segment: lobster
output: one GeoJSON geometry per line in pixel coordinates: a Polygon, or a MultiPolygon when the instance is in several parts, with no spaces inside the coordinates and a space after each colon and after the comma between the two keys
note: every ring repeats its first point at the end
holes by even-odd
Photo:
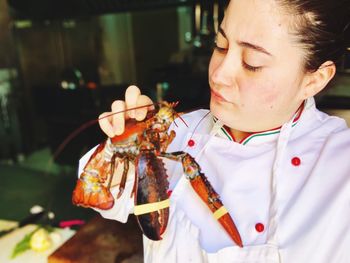
{"type": "Polygon", "coordinates": [[[199,165],[191,155],[182,151],[170,153],[165,152],[168,146],[176,136],[175,131],[171,130],[168,134],[168,130],[177,115],[174,109],[176,103],[163,102],[158,110],[149,111],[145,121],[127,120],[124,134],[111,138],[97,146],[84,168],[82,173],[77,181],[76,186],[73,192],[72,201],[74,205],[89,207],[107,210],[112,208],[115,200],[110,191],[111,183],[118,160],[123,163],[124,167],[119,186],[119,192],[115,198],[120,198],[124,191],[130,162],[135,163],[135,178],[131,197],[135,194],[135,201],[134,213],[141,229],[145,236],[152,240],[159,240],[166,229],[169,216],[169,204],[168,191],[169,185],[163,161],[161,157],[181,162],[186,176],[194,190],[212,212],[214,216],[237,245],[242,247],[242,241],[238,231],[231,217],[223,205],[219,197],[201,170],[199,165]]]}

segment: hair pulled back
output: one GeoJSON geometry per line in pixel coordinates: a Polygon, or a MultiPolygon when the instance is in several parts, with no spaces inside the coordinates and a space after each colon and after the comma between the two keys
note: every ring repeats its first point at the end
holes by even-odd
{"type": "Polygon", "coordinates": [[[275,0],[293,17],[291,22],[292,32],[297,37],[297,42],[301,44],[306,51],[305,65],[304,69],[307,71],[316,71],[325,61],[331,61],[338,65],[342,59],[347,47],[350,46],[350,0],[275,0]]]}

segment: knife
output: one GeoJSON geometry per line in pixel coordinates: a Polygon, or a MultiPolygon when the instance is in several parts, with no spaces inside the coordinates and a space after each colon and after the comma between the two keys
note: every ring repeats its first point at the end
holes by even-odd
{"type": "Polygon", "coordinates": [[[43,218],[44,215],[46,214],[45,211],[43,211],[33,214],[30,215],[21,220],[18,224],[18,225],[12,228],[6,230],[0,231],[0,237],[1,237],[10,233],[20,228],[29,224],[32,224],[38,221],[43,218]]]}

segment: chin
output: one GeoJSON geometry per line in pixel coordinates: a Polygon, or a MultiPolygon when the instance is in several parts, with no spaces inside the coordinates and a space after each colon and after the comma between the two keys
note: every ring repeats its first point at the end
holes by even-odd
{"type": "Polygon", "coordinates": [[[211,99],[210,104],[210,110],[213,116],[214,116],[220,120],[224,125],[230,128],[241,131],[250,131],[252,127],[247,123],[246,122],[247,118],[245,118],[240,114],[239,113],[238,109],[232,105],[228,106],[224,105],[225,104],[217,103],[215,100],[211,99]]]}
{"type": "Polygon", "coordinates": [[[226,105],[219,103],[212,99],[210,101],[210,110],[213,115],[221,121],[227,126],[232,127],[235,122],[236,124],[240,122],[236,111],[231,107],[227,107],[226,105]]]}
{"type": "Polygon", "coordinates": [[[222,105],[218,104],[215,100],[211,98],[210,101],[210,110],[212,114],[216,117],[220,119],[221,118],[219,118],[221,114],[224,109],[223,109],[222,105]]]}

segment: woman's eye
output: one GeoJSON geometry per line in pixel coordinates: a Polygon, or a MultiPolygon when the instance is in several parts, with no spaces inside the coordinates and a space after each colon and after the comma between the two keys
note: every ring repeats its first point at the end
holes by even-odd
{"type": "Polygon", "coordinates": [[[227,48],[223,48],[218,46],[218,45],[215,44],[215,47],[214,47],[216,51],[218,51],[220,53],[226,53],[227,52],[227,48]]]}
{"type": "Polygon", "coordinates": [[[215,44],[214,49],[220,53],[226,53],[228,49],[229,48],[225,48],[218,46],[218,45],[215,41],[215,44]]]}
{"type": "Polygon", "coordinates": [[[261,70],[262,68],[262,66],[252,66],[248,64],[243,61],[242,64],[244,68],[248,70],[253,72],[257,72],[261,70]]]}
{"type": "Polygon", "coordinates": [[[228,51],[226,50],[228,49],[224,48],[218,46],[215,46],[215,49],[220,53],[225,53],[228,51]]]}

